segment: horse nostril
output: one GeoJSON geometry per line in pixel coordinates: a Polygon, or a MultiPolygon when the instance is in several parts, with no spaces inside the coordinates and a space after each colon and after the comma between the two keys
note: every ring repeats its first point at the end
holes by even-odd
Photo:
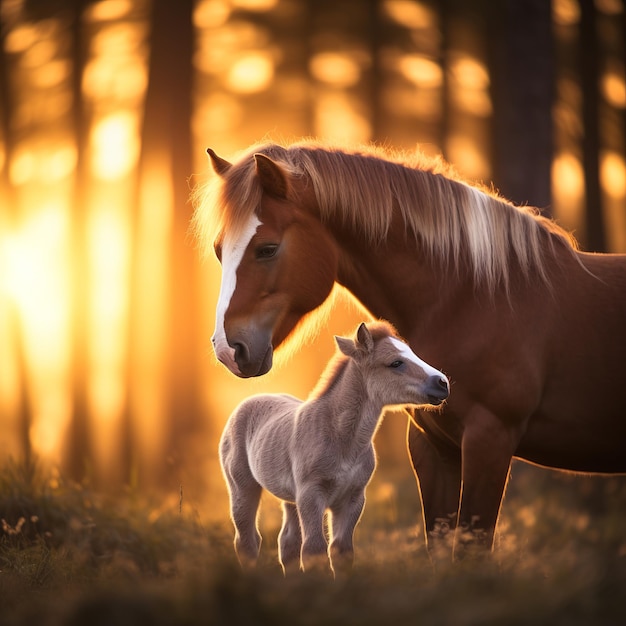
{"type": "Polygon", "coordinates": [[[449,392],[449,387],[447,379],[443,378],[444,377],[439,377],[438,384],[440,388],[447,392],[449,392]]]}
{"type": "Polygon", "coordinates": [[[248,347],[243,343],[237,342],[232,345],[235,351],[235,361],[240,365],[249,361],[249,352],[248,347]]]}

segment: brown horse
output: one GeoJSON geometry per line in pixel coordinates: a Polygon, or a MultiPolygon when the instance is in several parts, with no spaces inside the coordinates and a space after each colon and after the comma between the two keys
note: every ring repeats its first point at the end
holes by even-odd
{"type": "Polygon", "coordinates": [[[491,191],[461,181],[445,164],[368,149],[353,153],[309,142],[289,146],[257,145],[232,164],[208,150],[217,178],[200,192],[195,224],[201,238],[213,244],[224,269],[213,341],[217,356],[234,374],[244,377],[264,375],[272,366],[273,351],[295,330],[299,321],[327,299],[336,281],[348,289],[374,316],[389,320],[426,361],[450,376],[451,398],[440,415],[415,410],[407,432],[410,453],[421,494],[427,541],[433,541],[444,523],[456,528],[455,551],[458,555],[470,535],[481,545],[491,546],[513,456],[548,467],[585,472],[626,473],[626,393],[624,385],[624,359],[626,355],[626,256],[580,253],[567,233],[532,209],[514,206],[491,191]]]}

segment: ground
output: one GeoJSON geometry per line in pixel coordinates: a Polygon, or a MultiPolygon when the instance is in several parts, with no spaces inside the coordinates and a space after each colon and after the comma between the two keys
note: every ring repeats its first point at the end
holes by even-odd
{"type": "Polygon", "coordinates": [[[231,529],[227,523],[207,523],[197,511],[131,492],[104,497],[83,485],[72,485],[32,467],[9,465],[0,475],[0,626],[110,624],[320,624],[329,625],[408,623],[453,625],[528,624],[626,624],[626,479],[561,475],[519,464],[515,465],[500,525],[495,553],[490,557],[453,564],[446,561],[433,564],[428,557],[412,505],[405,509],[403,502],[414,485],[396,484],[378,476],[368,491],[368,504],[356,538],[356,565],[351,577],[338,581],[316,574],[303,574],[284,579],[276,563],[277,510],[274,502],[264,501],[262,562],[255,571],[241,572],[234,556],[231,529]]]}

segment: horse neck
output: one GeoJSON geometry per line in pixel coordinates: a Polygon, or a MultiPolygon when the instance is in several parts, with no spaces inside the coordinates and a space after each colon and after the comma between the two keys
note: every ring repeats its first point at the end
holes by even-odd
{"type": "Polygon", "coordinates": [[[351,358],[328,384],[322,394],[309,400],[309,404],[314,406],[320,418],[326,421],[330,418],[335,440],[344,454],[356,454],[370,446],[378,425],[381,413],[383,407],[368,394],[367,383],[359,367],[351,358]]]}
{"type": "Polygon", "coordinates": [[[419,242],[407,232],[399,217],[393,220],[386,240],[379,244],[372,245],[357,233],[338,224],[330,224],[330,229],[334,234],[339,250],[337,281],[355,296],[364,307],[376,317],[389,320],[404,337],[410,335],[418,321],[437,317],[438,311],[466,305],[466,301],[475,301],[476,293],[472,276],[462,267],[456,270],[430,258],[420,249],[419,242]]]}

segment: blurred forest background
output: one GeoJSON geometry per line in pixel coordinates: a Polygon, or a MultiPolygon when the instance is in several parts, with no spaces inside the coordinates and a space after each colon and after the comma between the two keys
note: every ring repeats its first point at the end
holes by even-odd
{"type": "MultiPolygon", "coordinates": [[[[226,157],[265,137],[289,140],[311,135],[352,144],[371,142],[443,156],[469,179],[490,183],[515,202],[537,206],[572,231],[586,250],[626,252],[626,103],[625,62],[626,14],[621,0],[91,0],[0,0],[0,461],[37,459],[64,476],[113,490],[125,485],[148,489],[161,488],[177,499],[181,485],[198,508],[209,507],[225,493],[217,463],[216,442],[229,412],[245,396],[270,389],[306,396],[333,350],[332,335],[350,332],[361,316],[348,306],[337,309],[317,342],[265,378],[249,381],[237,380],[215,361],[210,344],[220,273],[216,260],[202,261],[189,230],[191,189],[208,175],[207,145],[226,157]]],[[[405,420],[391,414],[377,439],[385,479],[379,497],[392,499],[403,480],[412,482],[404,445],[405,420]]]]}

